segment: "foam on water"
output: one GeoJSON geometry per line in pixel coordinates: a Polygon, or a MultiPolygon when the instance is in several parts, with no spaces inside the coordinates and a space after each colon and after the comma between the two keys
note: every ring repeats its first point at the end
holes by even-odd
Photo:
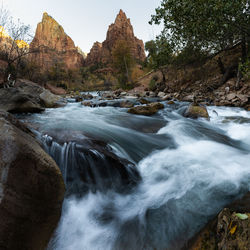
{"type": "Polygon", "coordinates": [[[202,119],[196,121],[184,118],[175,110],[168,109],[161,112],[160,116],[150,118],[133,116],[118,108],[102,108],[92,109],[74,104],[70,104],[64,108],[46,111],[46,113],[35,117],[36,122],[44,125],[43,130],[61,128],[77,130],[94,135],[99,138],[106,139],[118,156],[133,160],[139,159],[137,166],[142,178],[142,182],[128,194],[118,194],[111,190],[105,193],[89,193],[80,199],[69,197],[64,202],[63,214],[54,238],[50,245],[50,249],[57,250],[94,250],[105,249],[109,250],[172,249],[180,249],[186,241],[202,228],[206,223],[210,219],[226,205],[236,198],[250,190],[250,112],[235,108],[215,107],[209,107],[208,110],[211,118],[210,122],[202,119]],[[143,133],[143,124],[151,123],[156,124],[161,119],[167,122],[158,132],[143,133]],[[130,128],[127,121],[132,124],[130,128]],[[138,126],[142,128],[140,133],[138,126]]]}

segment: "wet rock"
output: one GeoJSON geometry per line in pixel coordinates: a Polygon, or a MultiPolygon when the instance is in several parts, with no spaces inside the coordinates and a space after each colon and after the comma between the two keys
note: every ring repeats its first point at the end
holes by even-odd
{"type": "Polygon", "coordinates": [[[183,96],[182,101],[190,102],[193,102],[194,100],[194,95],[189,95],[184,97],[183,96]]]}
{"type": "Polygon", "coordinates": [[[172,100],[170,99],[172,99],[172,95],[170,94],[166,94],[168,95],[164,95],[164,98],[163,96],[162,101],[172,100]]]}
{"type": "Polygon", "coordinates": [[[196,119],[200,117],[205,118],[209,120],[209,115],[205,106],[202,106],[198,104],[192,103],[188,106],[188,107],[185,113],[184,114],[185,117],[196,119]]]}
{"type": "MultiPolygon", "coordinates": [[[[107,92],[103,92],[101,96],[103,100],[104,99],[114,99],[113,94],[113,92],[109,91],[107,92]]],[[[122,96],[122,93],[121,94],[122,96]]]]}
{"type": "Polygon", "coordinates": [[[83,97],[81,98],[85,100],[89,100],[93,99],[93,96],[91,94],[84,94],[80,97],[83,97]]]}
{"type": "Polygon", "coordinates": [[[53,159],[47,155],[36,141],[29,130],[12,116],[4,112],[0,112],[0,205],[0,249],[11,250],[21,250],[34,249],[41,250],[45,249],[60,218],[61,210],[65,189],[62,176],[60,171],[53,159]]]}
{"type": "Polygon", "coordinates": [[[142,98],[138,101],[142,104],[149,104],[151,102],[146,99],[144,98],[142,98]]]}
{"type": "Polygon", "coordinates": [[[82,106],[93,107],[93,102],[89,101],[85,101],[80,104],[84,105],[82,106]]]}
{"type": "Polygon", "coordinates": [[[69,134],[63,139],[60,134],[58,139],[56,134],[52,137],[42,137],[42,140],[48,153],[54,158],[61,169],[65,180],[67,192],[66,193],[67,196],[74,195],[81,197],[86,194],[86,192],[90,191],[95,193],[96,191],[103,192],[110,190],[122,193],[127,193],[135,186],[136,186],[141,179],[139,172],[134,164],[122,158],[120,158],[113,153],[111,148],[104,142],[90,139],[85,137],[84,139],[80,138],[75,138],[73,134],[69,134]],[[65,143],[65,139],[67,139],[67,143],[65,143]]]}
{"type": "Polygon", "coordinates": [[[120,96],[126,96],[127,94],[128,93],[124,91],[120,93],[120,96]]]}
{"type": "Polygon", "coordinates": [[[135,104],[131,102],[127,100],[125,101],[120,102],[120,107],[123,108],[132,108],[134,105],[135,104]]]}
{"type": "Polygon", "coordinates": [[[198,249],[203,250],[212,250],[216,249],[221,250],[232,250],[237,249],[241,250],[250,249],[250,210],[250,192],[248,192],[243,198],[234,202],[226,208],[225,208],[219,213],[217,217],[207,224],[204,229],[199,232],[192,240],[190,240],[185,249],[194,250],[198,249]]]}
{"type": "Polygon", "coordinates": [[[163,98],[165,95],[165,93],[163,92],[159,92],[157,96],[161,98],[163,98]]]}
{"type": "Polygon", "coordinates": [[[139,97],[130,95],[129,96],[125,96],[124,98],[129,99],[137,99],[139,97]]]}
{"type": "Polygon", "coordinates": [[[158,112],[158,110],[163,109],[164,107],[164,105],[160,103],[151,103],[151,104],[144,106],[137,106],[132,108],[128,110],[128,113],[134,114],[141,115],[149,116],[154,114],[158,112]]]}
{"type": "Polygon", "coordinates": [[[151,97],[156,97],[156,93],[152,91],[150,91],[148,96],[151,97]]]}
{"type": "Polygon", "coordinates": [[[176,103],[172,100],[170,101],[168,101],[167,104],[172,105],[176,103]]]}
{"type": "Polygon", "coordinates": [[[75,102],[82,102],[83,101],[83,97],[81,96],[75,96],[74,99],[75,97],[75,102]]]}

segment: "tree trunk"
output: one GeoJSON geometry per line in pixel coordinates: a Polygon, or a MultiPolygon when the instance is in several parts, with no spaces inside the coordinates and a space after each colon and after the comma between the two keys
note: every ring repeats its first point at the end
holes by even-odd
{"type": "Polygon", "coordinates": [[[224,65],[221,59],[221,57],[219,57],[217,61],[221,74],[223,74],[224,75],[226,70],[225,69],[224,65]]]}
{"type": "Polygon", "coordinates": [[[241,51],[242,54],[242,63],[245,63],[247,58],[247,50],[246,41],[246,37],[244,33],[242,35],[241,48],[242,53],[241,51]]]}
{"type": "Polygon", "coordinates": [[[162,82],[165,83],[166,83],[166,80],[164,70],[162,67],[160,70],[162,74],[162,82]]]}

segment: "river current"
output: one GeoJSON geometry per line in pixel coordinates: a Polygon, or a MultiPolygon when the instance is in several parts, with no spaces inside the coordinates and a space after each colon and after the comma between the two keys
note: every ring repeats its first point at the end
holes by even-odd
{"type": "Polygon", "coordinates": [[[21,118],[30,124],[37,133],[45,149],[57,162],[63,174],[66,183],[67,191],[64,202],[61,220],[49,246],[50,250],[146,250],[181,249],[189,239],[193,236],[226,205],[250,190],[250,113],[240,108],[220,107],[208,107],[210,121],[203,119],[193,120],[181,116],[188,103],[165,104],[165,109],[150,117],[140,116],[128,114],[124,108],[108,107],[99,107],[95,108],[85,107],[78,103],[68,103],[65,107],[54,109],[48,109],[43,113],[26,116],[21,118]],[[118,170],[117,159],[120,163],[118,170]]]}

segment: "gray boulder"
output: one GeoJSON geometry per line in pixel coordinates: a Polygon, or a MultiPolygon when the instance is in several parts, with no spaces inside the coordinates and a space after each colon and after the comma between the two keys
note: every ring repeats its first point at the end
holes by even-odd
{"type": "Polygon", "coordinates": [[[52,158],[45,153],[41,147],[36,141],[29,130],[21,123],[8,113],[4,112],[0,112],[0,219],[0,249],[9,250],[41,250],[45,249],[60,218],[65,189],[61,172],[52,158]]]}

